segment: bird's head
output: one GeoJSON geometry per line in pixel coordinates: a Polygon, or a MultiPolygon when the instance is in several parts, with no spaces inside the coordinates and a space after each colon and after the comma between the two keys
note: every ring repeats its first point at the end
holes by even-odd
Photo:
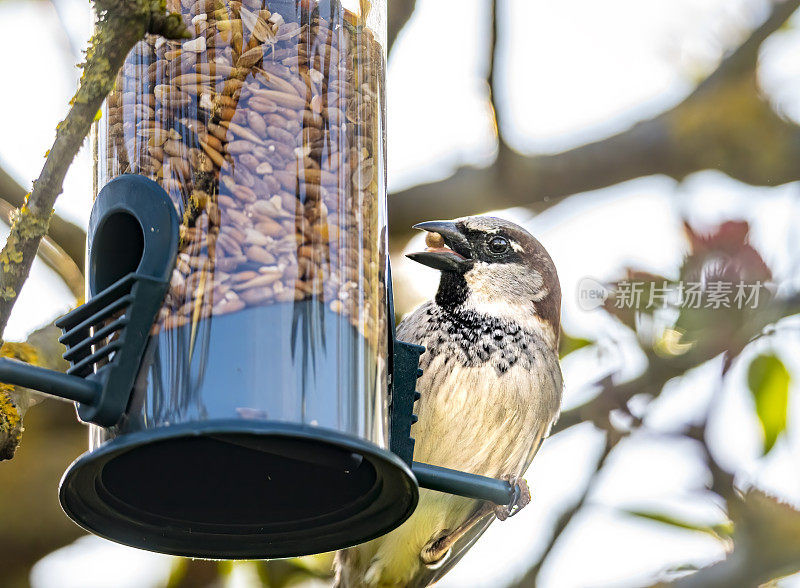
{"type": "Polygon", "coordinates": [[[425,251],[408,254],[409,258],[442,272],[436,303],[444,307],[457,308],[511,321],[529,329],[543,330],[557,342],[560,325],[561,289],[555,266],[545,248],[527,231],[514,223],[494,217],[474,216],[447,221],[431,221],[418,224],[413,227],[429,232],[425,251]]]}

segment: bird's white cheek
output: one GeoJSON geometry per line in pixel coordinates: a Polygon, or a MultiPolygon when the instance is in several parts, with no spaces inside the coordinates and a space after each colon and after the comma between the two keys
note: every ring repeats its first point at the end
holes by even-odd
{"type": "Polygon", "coordinates": [[[531,301],[538,302],[550,294],[541,274],[536,270],[516,264],[488,264],[484,262],[476,262],[472,269],[464,274],[471,296],[476,302],[502,299],[511,303],[520,304],[531,301]]]}
{"type": "Polygon", "coordinates": [[[506,320],[517,324],[528,331],[539,335],[552,346],[555,346],[557,338],[552,326],[549,322],[536,315],[534,303],[541,301],[550,293],[544,285],[541,275],[535,272],[526,276],[524,280],[516,272],[514,266],[504,265],[499,266],[478,262],[471,271],[465,274],[469,294],[463,306],[465,310],[471,310],[477,313],[506,320]]]}

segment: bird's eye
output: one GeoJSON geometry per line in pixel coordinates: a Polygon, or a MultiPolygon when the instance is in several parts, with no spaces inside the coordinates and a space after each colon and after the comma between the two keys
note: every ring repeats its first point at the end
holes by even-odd
{"type": "Polygon", "coordinates": [[[509,247],[509,241],[503,237],[495,236],[489,240],[488,245],[490,251],[495,254],[502,254],[508,251],[509,247]]]}

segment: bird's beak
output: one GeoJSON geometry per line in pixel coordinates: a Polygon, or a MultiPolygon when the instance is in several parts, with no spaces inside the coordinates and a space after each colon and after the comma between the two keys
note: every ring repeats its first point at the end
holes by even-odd
{"type": "Polygon", "coordinates": [[[468,240],[452,221],[430,221],[417,224],[412,228],[440,234],[444,242],[444,246],[438,247],[427,247],[424,251],[407,254],[407,257],[417,262],[441,271],[464,272],[473,266],[470,257],[471,248],[468,240]]]}

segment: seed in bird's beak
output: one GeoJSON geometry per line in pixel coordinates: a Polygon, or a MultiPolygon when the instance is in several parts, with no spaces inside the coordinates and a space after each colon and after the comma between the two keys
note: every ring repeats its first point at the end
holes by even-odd
{"type": "Polygon", "coordinates": [[[430,248],[436,249],[445,247],[444,239],[441,234],[434,232],[427,232],[425,240],[426,246],[430,248]]]}

